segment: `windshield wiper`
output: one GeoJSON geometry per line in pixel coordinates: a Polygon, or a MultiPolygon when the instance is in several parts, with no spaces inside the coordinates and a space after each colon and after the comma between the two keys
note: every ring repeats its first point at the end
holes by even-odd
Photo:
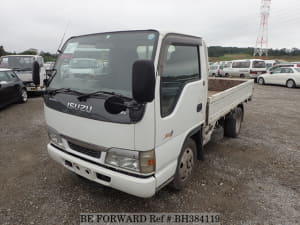
{"type": "Polygon", "coordinates": [[[69,88],[58,88],[60,89],[55,89],[47,91],[48,94],[52,95],[56,95],[58,93],[69,93],[67,92],[75,93],[79,95],[83,95],[83,93],[69,88]]]}
{"type": "Polygon", "coordinates": [[[83,94],[77,97],[79,101],[86,100],[86,99],[92,97],[90,96],[100,95],[98,94],[103,95],[114,96],[119,97],[126,100],[132,100],[132,98],[128,97],[125,96],[114,92],[102,91],[94,91],[96,92],[86,93],[88,94],[83,94]]]}

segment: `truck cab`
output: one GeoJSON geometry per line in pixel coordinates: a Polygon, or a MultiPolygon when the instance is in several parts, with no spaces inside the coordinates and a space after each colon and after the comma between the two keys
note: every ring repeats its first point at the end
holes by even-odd
{"type": "Polygon", "coordinates": [[[228,121],[227,134],[238,135],[243,112],[241,104],[252,96],[253,81],[232,81],[223,86],[226,80],[216,81],[208,81],[208,61],[206,44],[201,37],[154,30],[139,30],[95,34],[72,37],[65,43],[57,60],[44,97],[45,105],[45,114],[50,141],[47,147],[51,157],[68,169],[85,178],[139,197],[150,197],[170,182],[175,189],[182,189],[190,180],[197,159],[203,159],[203,147],[209,140],[214,129],[221,127],[228,121]],[[85,73],[73,73],[69,64],[76,62],[76,58],[87,61],[95,61],[94,66],[101,64],[101,67],[85,69],[85,73]],[[214,84],[210,92],[208,87],[209,83],[214,84]],[[226,88],[226,93],[222,94],[226,88]]]}

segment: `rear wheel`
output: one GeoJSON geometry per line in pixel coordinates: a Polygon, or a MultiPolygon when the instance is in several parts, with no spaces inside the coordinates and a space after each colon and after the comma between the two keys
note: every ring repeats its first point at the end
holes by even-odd
{"type": "Polygon", "coordinates": [[[244,74],[240,74],[240,78],[245,78],[245,75],[244,74]]]}
{"type": "Polygon", "coordinates": [[[290,81],[289,79],[286,83],[286,86],[289,88],[294,88],[295,86],[295,82],[294,81],[290,79],[290,81]]]}
{"type": "Polygon", "coordinates": [[[243,109],[240,107],[236,107],[238,108],[235,108],[234,112],[231,113],[226,117],[224,127],[224,132],[225,136],[236,138],[239,134],[240,133],[241,125],[243,117],[243,109]]]}
{"type": "Polygon", "coordinates": [[[258,80],[258,84],[263,85],[265,84],[264,80],[261,76],[258,80]]]}
{"type": "Polygon", "coordinates": [[[26,89],[22,89],[20,93],[20,98],[19,102],[22,103],[23,103],[27,102],[28,98],[28,95],[26,89]]]}
{"type": "Polygon", "coordinates": [[[196,160],[196,144],[194,140],[190,139],[188,139],[183,146],[179,157],[176,171],[174,179],[171,185],[174,189],[179,190],[183,189],[184,187],[189,181],[191,179],[195,164],[196,160]]]}

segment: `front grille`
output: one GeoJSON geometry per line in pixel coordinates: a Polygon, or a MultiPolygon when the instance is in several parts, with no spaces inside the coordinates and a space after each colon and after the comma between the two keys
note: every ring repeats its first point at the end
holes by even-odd
{"type": "Polygon", "coordinates": [[[101,154],[101,152],[99,151],[84,147],[76,144],[70,141],[68,141],[68,144],[71,149],[78,152],[91,156],[96,158],[100,158],[101,154]]]}

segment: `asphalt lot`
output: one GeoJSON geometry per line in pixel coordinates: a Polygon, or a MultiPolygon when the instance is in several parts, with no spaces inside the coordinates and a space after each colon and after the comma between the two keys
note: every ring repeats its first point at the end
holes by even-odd
{"type": "Polygon", "coordinates": [[[43,111],[42,97],[30,98],[27,104],[16,104],[0,110],[0,224],[79,224],[79,214],[85,212],[213,212],[221,214],[222,224],[300,224],[300,89],[288,89],[284,87],[264,86],[256,86],[253,101],[247,104],[245,117],[240,136],[236,139],[226,138],[222,140],[209,143],[206,147],[206,160],[197,164],[196,173],[188,187],[179,193],[167,187],[162,190],[154,197],[150,199],[140,199],[112,189],[81,179],[54,162],[47,156],[46,147],[48,140],[43,111]]]}

